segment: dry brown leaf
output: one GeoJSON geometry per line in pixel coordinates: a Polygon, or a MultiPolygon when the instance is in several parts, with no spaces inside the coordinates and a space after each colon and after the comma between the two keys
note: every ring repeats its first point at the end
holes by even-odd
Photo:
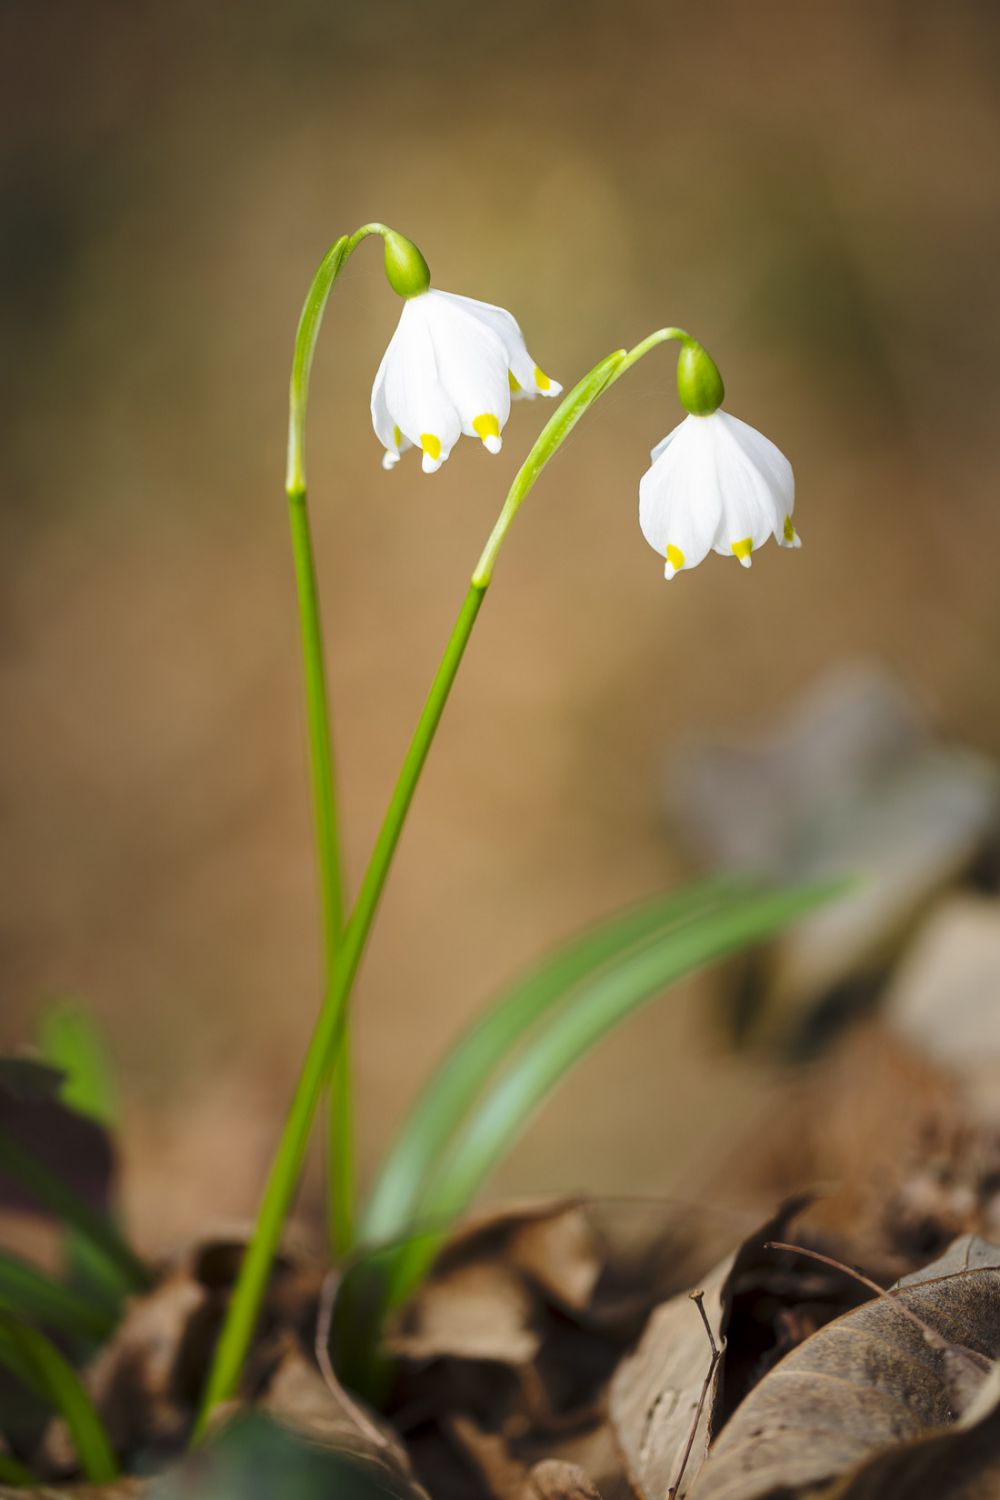
{"type": "Polygon", "coordinates": [[[942,1255],[920,1270],[902,1278],[895,1285],[894,1289],[974,1269],[989,1268],[1000,1269],[1000,1247],[979,1235],[964,1234],[955,1238],[942,1255]]]}
{"type": "Polygon", "coordinates": [[[515,1230],[510,1243],[510,1262],[529,1277],[558,1304],[580,1311],[589,1306],[602,1271],[603,1257],[585,1208],[581,1205],[571,1205],[553,1215],[528,1219],[515,1230]]]}
{"type": "Polygon", "coordinates": [[[546,1460],[535,1465],[527,1476],[522,1493],[522,1500],[601,1500],[599,1491],[579,1465],[558,1460],[546,1460]]]}
{"type": "Polygon", "coordinates": [[[125,1477],[105,1485],[92,1485],[46,1486],[34,1488],[0,1486],[0,1500],[136,1500],[149,1495],[152,1481],[131,1477],[125,1477]]]}
{"type": "Polygon", "coordinates": [[[416,1362],[444,1357],[493,1361],[514,1366],[525,1365],[537,1355],[540,1339],[533,1326],[534,1308],[531,1293],[515,1270],[502,1261],[459,1264],[426,1284],[385,1342],[391,1354],[416,1362]]]}
{"type": "Polygon", "coordinates": [[[673,1298],[654,1311],[637,1351],[618,1368],[610,1388],[610,1411],[613,1428],[631,1482],[638,1494],[652,1500],[676,1493],[679,1500],[689,1492],[706,1458],[715,1413],[734,1293],[740,1276],[805,1203],[796,1199],[724,1261],[690,1293],[673,1298]]]}
{"type": "Polygon", "coordinates": [[[276,1370],[260,1408],[301,1436],[362,1466],[391,1500],[429,1500],[425,1490],[414,1480],[406,1452],[391,1428],[335,1385],[331,1385],[297,1348],[291,1348],[276,1370]]]}
{"type": "Polygon", "coordinates": [[[1000,1348],[1000,1270],[978,1269],[905,1287],[888,1298],[878,1298],[821,1329],[789,1355],[752,1390],[721,1433],[704,1468],[695,1493],[698,1500],[757,1500],[778,1491],[792,1495],[843,1476],[885,1448],[917,1439],[955,1422],[957,1415],[943,1342],[970,1352],[969,1365],[995,1359],[1000,1348]],[[894,1302],[909,1309],[933,1331],[929,1335],[894,1302]]]}
{"type": "Polygon", "coordinates": [[[921,1500],[930,1495],[936,1500],[994,1500],[1000,1492],[1000,1381],[996,1377],[1000,1368],[995,1365],[993,1375],[982,1389],[983,1395],[989,1385],[988,1403],[976,1423],[968,1427],[964,1420],[950,1431],[932,1435],[876,1456],[822,1494],[826,1500],[921,1500]]]}
{"type": "Polygon", "coordinates": [[[631,1199],[590,1202],[580,1200],[519,1204],[481,1215],[462,1226],[439,1257],[431,1277],[397,1323],[394,1347],[402,1356],[392,1415],[408,1440],[418,1472],[433,1494],[464,1496],[489,1493],[519,1500],[531,1466],[545,1459],[577,1464],[596,1483],[604,1500],[627,1500],[620,1460],[611,1437],[604,1400],[606,1383],[656,1303],[684,1287],[730,1246],[748,1217],[650,1200],[631,1199]],[[476,1315],[465,1318],[462,1304],[476,1315]]]}

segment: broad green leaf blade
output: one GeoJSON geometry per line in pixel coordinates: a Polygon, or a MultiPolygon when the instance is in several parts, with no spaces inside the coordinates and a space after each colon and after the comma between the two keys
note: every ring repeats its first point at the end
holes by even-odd
{"type": "Polygon", "coordinates": [[[404,1233],[413,1220],[414,1209],[427,1178],[489,1078],[507,1052],[523,1039],[527,1030],[578,983],[643,940],[706,912],[734,886],[721,878],[647,901],[593,927],[550,955],[500,996],[487,1013],[464,1032],[420,1093],[380,1169],[361,1226],[361,1241],[370,1244],[387,1242],[404,1233]]]}
{"type": "MultiPolygon", "coordinates": [[[[629,952],[581,987],[508,1066],[475,1111],[419,1202],[415,1221],[434,1229],[438,1245],[449,1227],[555,1085],[599,1040],[640,1006],[679,979],[707,963],[758,943],[844,889],[843,882],[825,882],[798,889],[734,895],[664,937],[651,939],[636,952],[629,952]]],[[[431,1261],[436,1242],[430,1235],[418,1249],[402,1252],[393,1275],[389,1301],[396,1304],[419,1282],[431,1261]]]]}
{"type": "Polygon", "coordinates": [[[109,1218],[89,1205],[55,1173],[7,1133],[0,1129],[0,1169],[16,1181],[56,1217],[75,1229],[120,1270],[121,1274],[132,1288],[140,1290],[147,1288],[151,1282],[149,1270],[125,1242],[109,1218]]]}
{"type": "Polygon", "coordinates": [[[59,1331],[97,1341],[107,1338],[114,1327],[114,1318],[101,1306],[95,1306],[92,1302],[41,1270],[13,1255],[0,1250],[0,1303],[34,1323],[43,1325],[59,1331]]]}
{"type": "Polygon", "coordinates": [[[101,1419],[77,1373],[45,1336],[4,1310],[0,1310],[0,1359],[22,1383],[53,1407],[65,1420],[86,1477],[93,1483],[106,1483],[117,1477],[119,1466],[101,1419]]]}

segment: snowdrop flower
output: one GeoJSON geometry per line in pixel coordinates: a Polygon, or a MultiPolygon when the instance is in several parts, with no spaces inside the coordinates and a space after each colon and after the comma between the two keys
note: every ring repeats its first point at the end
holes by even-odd
{"type": "Polygon", "coordinates": [[[672,579],[679,570],[695,568],[711,551],[736,557],[744,568],[751,567],[752,553],[773,535],[781,546],[797,548],[801,542],[793,525],[794,479],[790,463],[772,442],[749,425],[720,409],[724,391],[718,371],[701,346],[690,340],[683,346],[678,367],[678,390],[689,415],[651,451],[652,465],[640,480],[640,526],[647,541],[664,560],[666,579],[672,579]]]}
{"type": "Polygon", "coordinates": [[[515,318],[502,308],[459,295],[426,288],[408,296],[396,329],[375,378],[371,401],[373,426],[384,448],[383,467],[394,468],[402,452],[414,445],[422,449],[423,472],[434,473],[443,464],[461,433],[479,438],[489,453],[499,453],[512,397],[557,396],[563,389],[534,363],[515,318]]]}

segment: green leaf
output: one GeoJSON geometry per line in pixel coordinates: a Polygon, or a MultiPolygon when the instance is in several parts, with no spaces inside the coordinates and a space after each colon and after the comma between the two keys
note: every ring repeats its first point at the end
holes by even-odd
{"type": "Polygon", "coordinates": [[[20,1381],[61,1415],[66,1422],[85,1475],[92,1483],[106,1483],[117,1477],[119,1466],[103,1424],[78,1374],[46,1337],[5,1310],[0,1309],[0,1360],[20,1381]]]}
{"type": "Polygon", "coordinates": [[[0,1250],[0,1302],[33,1322],[70,1334],[97,1341],[106,1339],[114,1327],[114,1320],[102,1306],[98,1306],[39,1269],[11,1254],[0,1250]]]}
{"type": "Polygon", "coordinates": [[[85,1011],[71,1004],[59,1001],[42,1015],[39,1031],[39,1044],[42,1055],[65,1075],[60,1092],[61,1101],[76,1112],[107,1127],[115,1126],[118,1115],[118,1103],[111,1063],[101,1032],[85,1011]]]}
{"type": "Polygon", "coordinates": [[[361,1240],[370,1244],[389,1241],[406,1232],[428,1177],[502,1057],[525,1036],[526,1031],[583,980],[642,941],[665,932],[710,910],[732,887],[732,881],[714,880],[639,904],[587,931],[548,956],[499,997],[486,1014],[465,1031],[423,1088],[380,1168],[361,1226],[361,1240]]]}
{"type": "MultiPolygon", "coordinates": [[[[49,1007],[42,1017],[39,1030],[39,1045],[43,1056],[63,1073],[64,1079],[60,1092],[61,1102],[79,1114],[111,1130],[118,1122],[119,1104],[113,1069],[102,1033],[85,1010],[69,1002],[59,1001],[49,1007]]],[[[125,1298],[135,1289],[132,1278],[76,1230],[69,1228],[66,1235],[66,1252],[72,1284],[93,1304],[100,1304],[104,1311],[103,1321],[112,1328],[119,1318],[125,1298]]]]}
{"type": "Polygon", "coordinates": [[[677,929],[631,950],[580,987],[510,1064],[483,1099],[421,1197],[414,1220],[432,1231],[417,1247],[401,1251],[391,1277],[389,1305],[398,1303],[418,1284],[449,1227],[555,1085],[605,1035],[639,1007],[675,981],[707,963],[761,941],[845,889],[844,882],[827,882],[792,890],[762,891],[751,895],[735,893],[677,929]]]}
{"type": "Polygon", "coordinates": [[[0,1128],[0,1170],[16,1181],[54,1216],[73,1228],[116,1267],[132,1289],[145,1290],[152,1283],[148,1269],[126,1243],[111,1220],[86,1202],[54,1172],[4,1130],[0,1128]]]}
{"type": "Polygon", "coordinates": [[[0,1483],[16,1487],[39,1486],[44,1482],[36,1474],[18,1461],[7,1454],[0,1452],[0,1483]]]}

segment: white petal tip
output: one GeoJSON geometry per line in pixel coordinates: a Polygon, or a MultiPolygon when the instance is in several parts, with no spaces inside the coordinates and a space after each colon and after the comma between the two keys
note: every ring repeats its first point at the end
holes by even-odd
{"type": "Polygon", "coordinates": [[[750,569],[752,565],[752,558],[748,555],[739,557],[740,566],[745,569],[750,569]]]}
{"type": "Polygon", "coordinates": [[[558,382],[550,380],[549,384],[541,393],[544,397],[551,398],[559,397],[563,390],[563,386],[558,382]]]}
{"type": "Polygon", "coordinates": [[[664,577],[667,581],[671,581],[676,575],[677,570],[671,563],[666,563],[664,570],[664,577]]]}
{"type": "Polygon", "coordinates": [[[422,456],[422,469],[425,474],[434,474],[442,467],[443,457],[434,458],[425,451],[422,456]]]}
{"type": "Polygon", "coordinates": [[[499,454],[502,448],[502,438],[498,436],[490,435],[483,439],[483,445],[488,452],[494,455],[499,454]]]}
{"type": "Polygon", "coordinates": [[[400,455],[392,450],[386,450],[383,455],[382,460],[382,469],[388,472],[395,468],[399,461],[400,455]]]}

